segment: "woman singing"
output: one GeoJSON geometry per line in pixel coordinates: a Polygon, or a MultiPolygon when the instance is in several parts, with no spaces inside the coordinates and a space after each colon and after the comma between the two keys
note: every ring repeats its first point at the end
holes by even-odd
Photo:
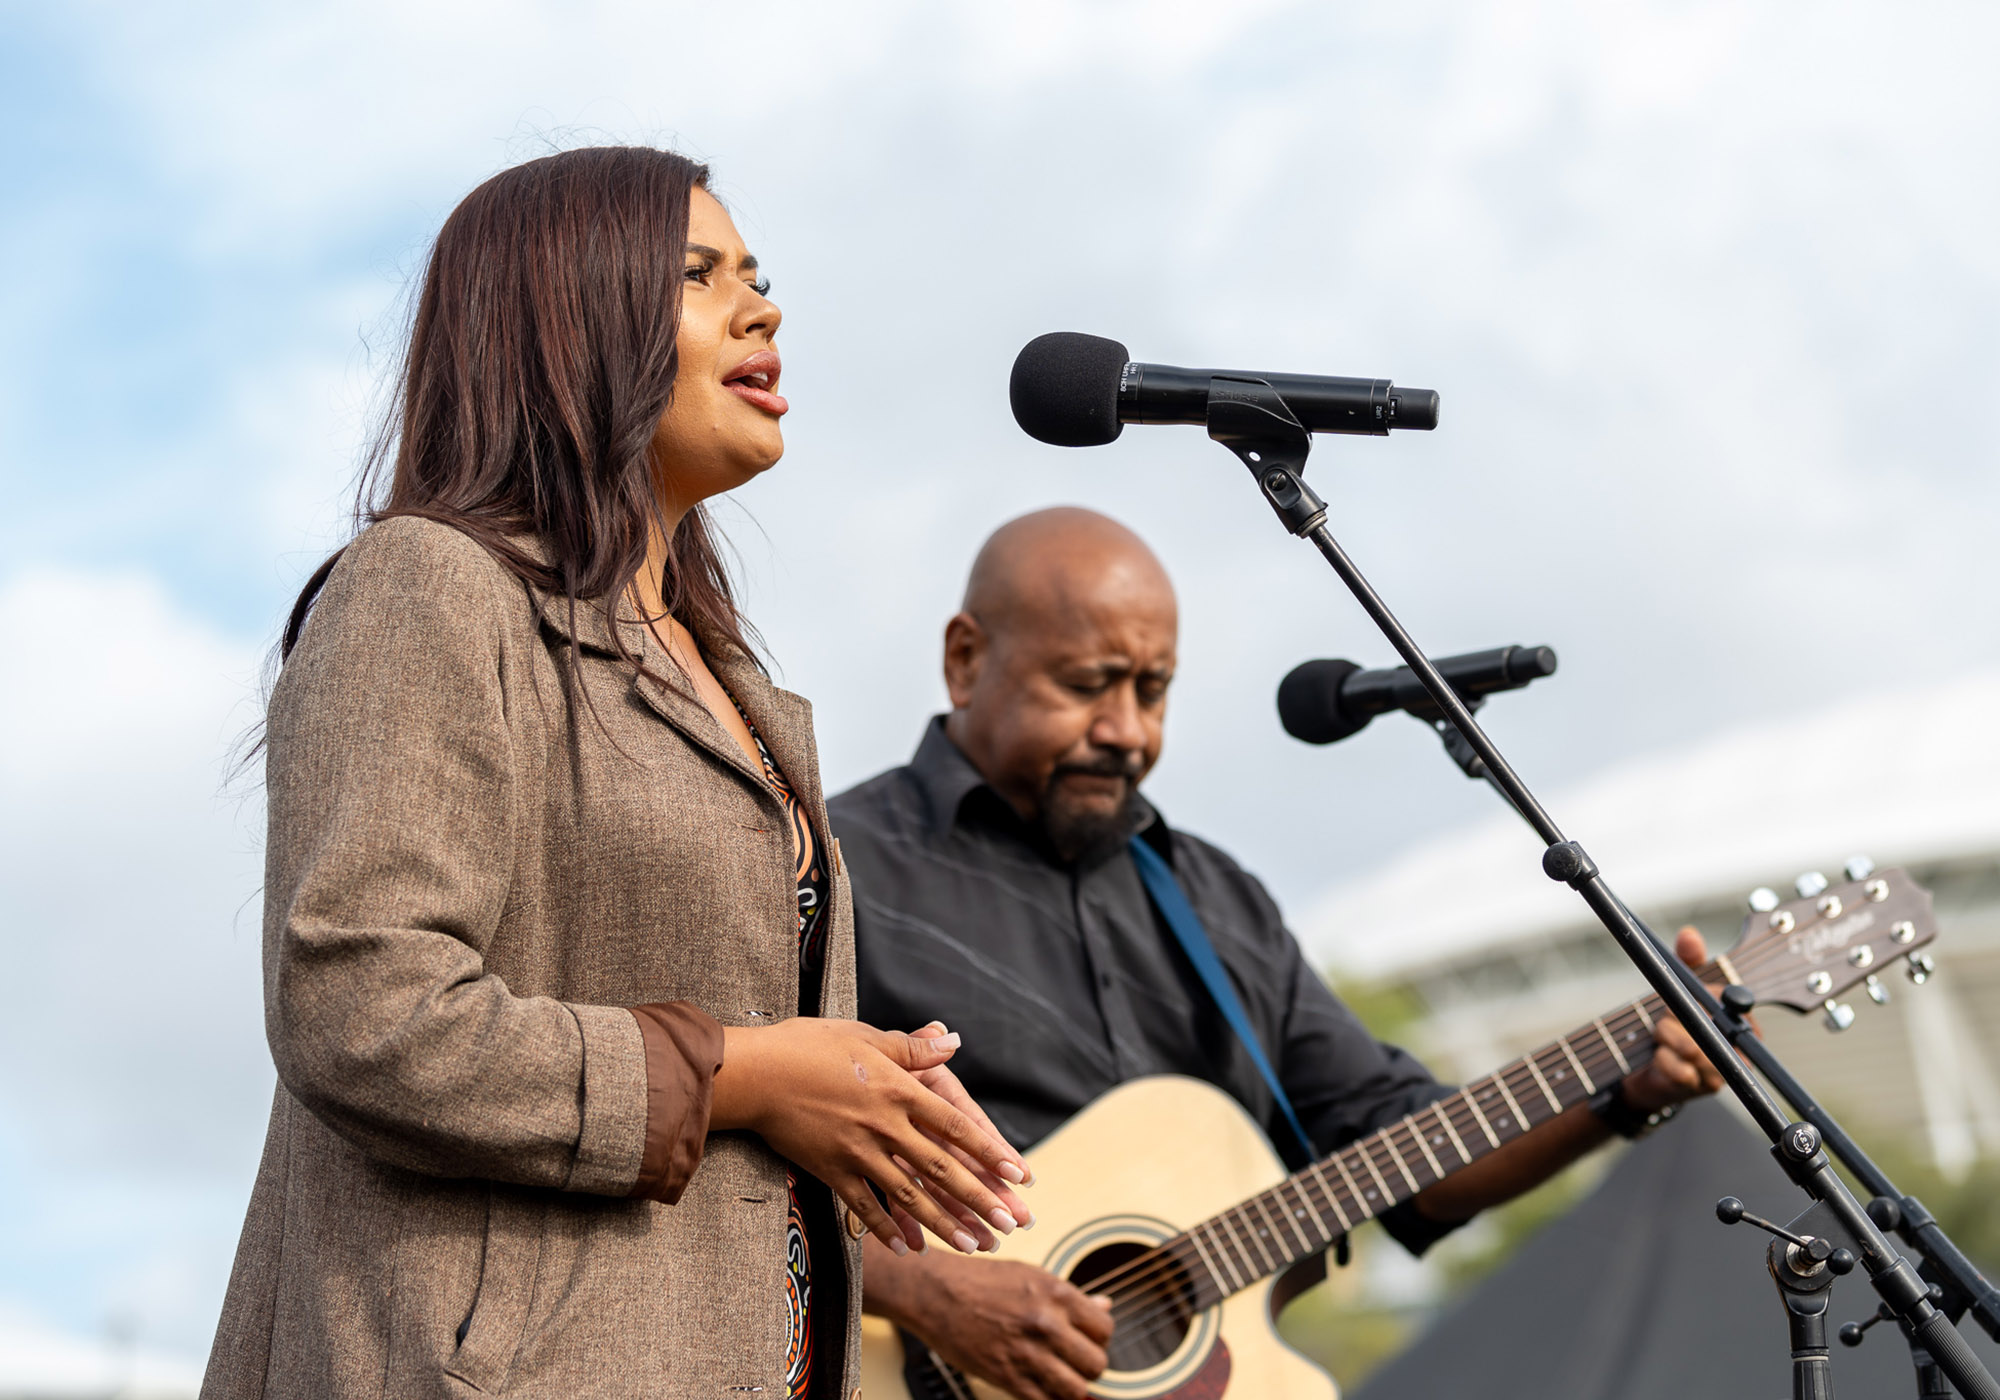
{"type": "Polygon", "coordinates": [[[747,482],[781,457],[777,307],[701,166],[652,148],[599,148],[559,154],[503,172],[468,195],[440,231],[420,290],[393,424],[374,460],[391,470],[359,536],[315,574],[290,617],[266,727],[269,834],[264,931],[266,1021],[280,1083],[203,1393],[205,1397],[547,1396],[839,1397],[855,1386],[861,1232],[898,1250],[923,1247],[922,1226],[967,1251],[1028,1217],[1010,1187],[1026,1169],[942,1067],[957,1041],[936,1024],[908,1035],[855,1024],[850,898],[838,847],[829,843],[808,704],[772,684],[753,657],[701,502],[747,482]]]}

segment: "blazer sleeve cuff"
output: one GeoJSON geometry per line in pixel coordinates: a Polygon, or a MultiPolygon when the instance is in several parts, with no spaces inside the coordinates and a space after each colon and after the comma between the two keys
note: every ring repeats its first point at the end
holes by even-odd
{"type": "Polygon", "coordinates": [[[629,1009],[643,1040],[646,1088],[646,1113],[643,1154],[631,1196],[672,1204],[677,1202],[701,1160],[711,1117],[714,1078],[723,1061],[723,1028],[713,1017],[686,1001],[643,1005],[629,1009]]]}
{"type": "Polygon", "coordinates": [[[567,1008],[577,1022],[582,1044],[581,1127],[568,1179],[563,1183],[565,1190],[608,1196],[627,1196],[641,1173],[648,1103],[644,1038],[630,1013],[622,1007],[569,1004],[567,1008]]]}

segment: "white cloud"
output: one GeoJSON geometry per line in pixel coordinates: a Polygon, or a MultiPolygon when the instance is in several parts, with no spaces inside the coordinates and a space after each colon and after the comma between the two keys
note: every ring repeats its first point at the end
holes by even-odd
{"type": "MultiPolygon", "coordinates": [[[[0,651],[10,662],[0,701],[0,943],[14,995],[0,1024],[0,1175],[12,1208],[0,1212],[0,1296],[30,1297],[73,1318],[117,1317],[139,1337],[199,1356],[214,1317],[273,1079],[261,1029],[258,920],[259,801],[222,792],[229,750],[253,717],[257,655],[176,606],[154,579],[39,570],[0,579],[0,651]]],[[[12,1332],[0,1340],[0,1377],[17,1342],[12,1332]]]]}
{"type": "Polygon", "coordinates": [[[201,1380],[199,1369],[178,1358],[132,1347],[119,1339],[92,1340],[64,1332],[23,1310],[0,1305],[0,1393],[58,1400],[89,1400],[114,1394],[127,1400],[193,1400],[201,1380]]]}
{"type": "Polygon", "coordinates": [[[1120,335],[1141,358],[1387,375],[1444,391],[1445,427],[1429,438],[1323,442],[1312,469],[1342,536],[1423,640],[1442,652],[1520,640],[1558,646],[1563,674],[1487,712],[1532,782],[1554,784],[1721,727],[2000,661],[1989,559],[2000,506],[1988,388],[2000,365],[1999,193],[1980,173],[2000,154],[2000,90],[1985,71],[2000,19],[1984,7],[1529,0],[1508,6],[1104,3],[691,6],[398,3],[82,5],[41,15],[107,131],[27,209],[5,207],[5,467],[27,499],[0,540],[48,566],[0,587],[3,734],[0,881],[43,1002],[0,1034],[9,1064],[65,1046],[46,1089],[0,1081],[47,1161],[97,1160],[134,1120],[191,1181],[247,1173],[269,1077],[256,1023],[256,811],[217,802],[218,769],[264,638],[338,522],[370,372],[356,332],[382,333],[416,249],[465,187],[554,134],[670,139],[713,161],[786,306],[789,459],[742,500],[770,536],[740,527],[752,601],[789,683],[812,697],[834,786],[900,760],[940,697],[935,650],[973,548],[1008,514],[1067,499],[1111,510],[1155,541],[1184,594],[1184,668],[1157,793],[1176,820],[1229,844],[1295,904],[1427,832],[1489,809],[1415,724],[1387,720],[1330,754],[1299,749],[1271,723],[1275,680],[1307,655],[1388,656],[1309,550],[1284,539],[1235,463],[1193,431],[1132,429],[1114,449],[1070,454],[1026,442],[1004,407],[1007,364],[1029,335],[1063,326],[1120,335]]]}

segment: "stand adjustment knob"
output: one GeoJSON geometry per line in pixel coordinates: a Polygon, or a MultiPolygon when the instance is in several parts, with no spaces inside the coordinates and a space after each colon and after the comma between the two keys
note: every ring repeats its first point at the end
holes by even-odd
{"type": "Polygon", "coordinates": [[[1851,1005],[1828,998],[1824,1004],[1824,1023],[1829,1030],[1835,1032],[1844,1031],[1852,1026],[1855,1020],[1855,1013],[1851,1005]]]}
{"type": "Polygon", "coordinates": [[[1778,1140],[1778,1149],[1794,1163],[1808,1163],[1819,1153],[1821,1146],[1821,1134],[1812,1124],[1805,1122],[1795,1122],[1787,1126],[1778,1140]]]}
{"type": "MultiPolygon", "coordinates": [[[[1716,1215],[1723,1224],[1748,1223],[1787,1243],[1786,1262],[1791,1269],[1803,1276],[1811,1276],[1823,1266],[1833,1275],[1844,1275],[1852,1271],[1858,1260],[1850,1250],[1836,1247],[1824,1238],[1800,1235],[1786,1228],[1747,1211],[1739,1198],[1723,1197],[1716,1204],[1716,1215]]],[[[1787,1137],[1802,1130],[1810,1139],[1813,1151],[1817,1150],[1818,1134],[1809,1124],[1794,1124],[1787,1137]]]]}
{"type": "Polygon", "coordinates": [[[1881,1322],[1889,1320],[1892,1314],[1887,1304],[1882,1302],[1874,1315],[1862,1322],[1847,1322],[1838,1329],[1839,1340],[1847,1347],[1857,1347],[1863,1342],[1866,1331],[1881,1322]]]}

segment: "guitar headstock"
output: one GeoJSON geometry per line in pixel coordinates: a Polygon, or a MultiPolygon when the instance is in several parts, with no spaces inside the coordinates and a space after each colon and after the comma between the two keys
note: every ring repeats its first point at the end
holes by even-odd
{"type": "Polygon", "coordinates": [[[1930,957],[1921,951],[1938,936],[1930,892],[1912,882],[1902,869],[1876,871],[1863,859],[1848,862],[1846,881],[1834,884],[1814,871],[1798,878],[1798,898],[1783,902],[1769,889],[1756,890],[1739,941],[1717,964],[1754,993],[1758,1004],[1779,1004],[1801,1012],[1824,1009],[1829,1027],[1841,1031],[1853,1022],[1853,1009],[1835,1000],[1840,993],[1860,983],[1879,1004],[1890,998],[1879,977],[1901,962],[1914,982],[1921,984],[1934,968],[1930,957]]]}

